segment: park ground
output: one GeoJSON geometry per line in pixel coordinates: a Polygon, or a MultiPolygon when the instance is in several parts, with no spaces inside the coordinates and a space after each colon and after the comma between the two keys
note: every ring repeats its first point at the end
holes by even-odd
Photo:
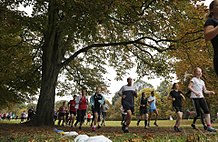
{"type": "MultiPolygon", "coordinates": [[[[58,141],[63,142],[73,142],[74,137],[66,137],[58,133],[54,132],[54,129],[62,130],[66,132],[72,131],[76,131],[80,134],[85,134],[89,136],[102,135],[106,136],[114,142],[144,142],[142,141],[151,142],[209,142],[218,142],[218,133],[210,133],[204,130],[200,124],[197,124],[199,130],[193,130],[190,126],[192,120],[183,120],[181,125],[182,131],[181,133],[174,131],[172,127],[175,121],[166,120],[162,120],[158,121],[159,127],[152,126],[153,123],[151,121],[151,126],[148,130],[143,127],[143,122],[141,122],[140,126],[136,126],[136,121],[132,121],[131,125],[129,129],[130,133],[124,134],[121,129],[120,121],[107,121],[106,126],[96,130],[96,132],[92,132],[90,126],[84,126],[81,131],[77,128],[64,126],[55,126],[51,127],[41,126],[42,127],[27,126],[24,124],[20,124],[19,121],[11,120],[12,121],[2,120],[0,122],[0,142],[54,142],[58,141]]],[[[218,129],[218,123],[214,123],[213,126],[218,129]]]]}

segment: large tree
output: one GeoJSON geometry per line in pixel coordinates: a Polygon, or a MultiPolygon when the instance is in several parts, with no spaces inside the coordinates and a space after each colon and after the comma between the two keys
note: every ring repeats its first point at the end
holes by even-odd
{"type": "Polygon", "coordinates": [[[0,1],[1,6],[19,14],[16,8],[21,5],[33,7],[33,14],[29,17],[24,14],[20,14],[25,32],[23,33],[27,43],[31,44],[34,50],[32,52],[36,53],[35,63],[41,64],[41,82],[40,93],[37,106],[36,116],[32,124],[39,125],[53,125],[53,117],[56,88],[58,84],[58,78],[60,74],[73,82],[74,85],[92,87],[99,84],[105,84],[103,76],[107,71],[106,66],[112,66],[117,71],[117,75],[116,79],[120,79],[125,75],[126,71],[134,66],[137,66],[137,72],[141,78],[145,75],[158,75],[167,77],[172,70],[170,67],[172,63],[169,56],[165,52],[169,50],[175,50],[179,44],[195,41],[198,37],[183,38],[192,33],[196,33],[195,28],[191,31],[184,32],[182,27],[177,23],[186,23],[188,19],[191,22],[196,20],[187,16],[192,10],[196,10],[198,6],[194,5],[194,1],[145,0],[94,0],[90,1],[84,0],[11,0],[0,1]]]}

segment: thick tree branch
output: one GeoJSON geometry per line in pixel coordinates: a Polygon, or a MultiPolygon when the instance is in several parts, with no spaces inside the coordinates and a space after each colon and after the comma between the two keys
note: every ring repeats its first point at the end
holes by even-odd
{"type": "Polygon", "coordinates": [[[63,62],[62,63],[60,66],[62,67],[67,65],[75,58],[76,58],[79,54],[84,53],[93,48],[98,47],[104,47],[115,46],[124,45],[128,45],[132,44],[137,43],[141,40],[146,38],[147,37],[143,37],[132,41],[120,42],[107,43],[95,44],[90,45],[81,49],[77,51],[67,59],[63,62]]]}

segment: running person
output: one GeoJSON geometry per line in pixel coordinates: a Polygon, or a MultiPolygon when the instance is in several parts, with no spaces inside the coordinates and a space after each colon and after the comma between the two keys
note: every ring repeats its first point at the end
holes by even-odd
{"type": "Polygon", "coordinates": [[[59,107],[58,114],[58,124],[59,126],[62,120],[62,126],[64,126],[64,125],[66,118],[65,120],[66,110],[67,112],[66,102],[65,101],[61,104],[63,105],[59,107]]]}
{"type": "Polygon", "coordinates": [[[125,112],[127,112],[127,114],[125,120],[125,121],[122,126],[122,131],[123,129],[124,133],[129,133],[128,128],[131,122],[132,115],[134,112],[134,97],[137,97],[137,94],[135,90],[132,85],[132,78],[128,77],[130,78],[127,78],[127,82],[128,84],[121,87],[121,88],[118,93],[118,94],[122,96],[122,100],[121,100],[122,102],[121,103],[125,112]]]}
{"type": "Polygon", "coordinates": [[[147,106],[148,102],[148,98],[145,96],[145,92],[142,92],[142,95],[140,101],[140,117],[137,123],[137,127],[139,125],[141,120],[143,119],[144,121],[144,127],[146,128],[147,127],[148,113],[147,106]]]}
{"type": "Polygon", "coordinates": [[[94,121],[94,125],[92,127],[92,131],[95,131],[96,130],[96,126],[98,123],[98,128],[100,128],[99,121],[100,123],[99,119],[101,114],[101,107],[104,103],[105,101],[103,95],[101,93],[101,89],[102,88],[98,87],[96,88],[96,92],[92,95],[90,99],[90,103],[92,107],[93,111],[92,109],[93,113],[94,121]]]}
{"type": "Polygon", "coordinates": [[[177,132],[181,132],[180,128],[179,130],[180,123],[182,119],[183,114],[182,103],[182,99],[185,100],[185,98],[182,92],[180,91],[179,90],[179,85],[178,83],[174,83],[172,89],[172,90],[169,95],[168,98],[170,100],[172,100],[172,105],[177,115],[177,119],[175,124],[174,126],[174,130],[177,132]]]}
{"type": "Polygon", "coordinates": [[[105,126],[105,120],[107,115],[107,111],[109,108],[108,103],[107,105],[106,101],[104,101],[104,105],[103,103],[101,110],[102,110],[102,119],[101,126],[105,126]]]}
{"type": "Polygon", "coordinates": [[[68,103],[70,116],[69,119],[69,124],[72,128],[74,123],[74,122],[77,110],[76,109],[76,97],[78,96],[74,95],[72,101],[71,99],[68,103]]]}
{"type": "Polygon", "coordinates": [[[81,130],[83,122],[84,123],[87,107],[88,109],[88,100],[86,96],[86,88],[83,88],[81,91],[81,95],[77,97],[76,103],[77,102],[79,104],[78,109],[78,115],[77,113],[78,117],[77,118],[80,123],[79,129],[81,130]]]}
{"type": "Polygon", "coordinates": [[[154,95],[154,91],[151,91],[151,96],[148,98],[149,110],[148,124],[148,128],[150,126],[150,122],[153,112],[155,115],[155,120],[154,125],[158,127],[157,122],[157,118],[159,114],[158,113],[156,105],[157,101],[156,97],[154,95]]]}
{"type": "Polygon", "coordinates": [[[218,0],[213,0],[210,4],[209,8],[210,12],[210,13],[207,20],[206,21],[204,25],[204,32],[205,40],[208,41],[210,40],[212,44],[214,51],[214,59],[213,57],[214,68],[217,75],[218,75],[218,0]]]}
{"type": "Polygon", "coordinates": [[[202,72],[201,68],[197,67],[194,72],[194,76],[191,80],[188,87],[191,92],[191,94],[190,98],[192,99],[194,107],[195,107],[196,111],[196,115],[193,120],[193,124],[191,125],[194,129],[196,127],[195,124],[195,123],[197,119],[201,114],[201,109],[203,110],[205,117],[205,119],[207,126],[204,126],[205,129],[210,132],[216,132],[216,128],[215,130],[211,125],[210,113],[208,107],[207,103],[204,97],[203,93],[208,94],[215,94],[215,92],[213,91],[209,91],[207,90],[204,82],[201,78],[202,74],[202,72]]]}

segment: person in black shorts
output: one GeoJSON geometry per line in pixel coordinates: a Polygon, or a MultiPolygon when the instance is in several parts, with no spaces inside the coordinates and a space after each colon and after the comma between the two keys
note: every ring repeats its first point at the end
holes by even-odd
{"type": "Polygon", "coordinates": [[[140,113],[139,120],[137,122],[137,126],[139,126],[141,120],[143,119],[144,121],[144,127],[147,128],[148,113],[147,107],[148,101],[147,97],[145,96],[145,92],[142,92],[142,95],[140,101],[140,113]]]}
{"type": "Polygon", "coordinates": [[[203,125],[204,125],[204,129],[210,132],[216,132],[216,129],[212,127],[211,122],[211,118],[210,113],[206,100],[204,96],[204,94],[212,95],[216,93],[214,91],[210,91],[206,89],[206,87],[205,82],[201,79],[202,75],[202,69],[198,67],[194,69],[194,76],[191,80],[188,87],[191,92],[191,94],[190,98],[192,99],[193,103],[194,106],[196,111],[196,115],[193,120],[193,123],[191,125],[194,129],[196,128],[195,123],[198,117],[201,115],[202,111],[203,111],[205,118],[205,122],[207,125],[204,124],[204,120],[201,120],[203,125]]]}
{"type": "Polygon", "coordinates": [[[132,85],[132,78],[128,77],[130,78],[127,78],[127,83],[129,84],[122,86],[123,87],[119,90],[118,94],[123,97],[122,98],[121,101],[122,101],[121,104],[122,105],[125,112],[127,112],[127,114],[125,120],[125,121],[122,126],[122,129],[124,133],[128,133],[129,132],[128,127],[130,125],[131,121],[132,115],[134,112],[134,97],[137,97],[137,94],[135,90],[132,85]]]}
{"type": "Polygon", "coordinates": [[[173,108],[175,111],[177,115],[177,119],[174,126],[174,130],[177,132],[181,132],[180,128],[179,130],[180,123],[182,119],[183,113],[182,104],[182,100],[185,100],[185,98],[182,92],[180,91],[179,90],[179,85],[178,83],[174,83],[172,89],[172,90],[169,95],[168,98],[170,100],[172,100],[172,104],[173,108]]]}
{"type": "Polygon", "coordinates": [[[90,101],[92,108],[93,115],[94,119],[94,125],[92,127],[92,131],[95,131],[96,130],[96,126],[98,122],[98,128],[100,128],[99,121],[100,123],[99,119],[101,114],[101,107],[104,103],[105,101],[103,95],[101,93],[101,89],[102,88],[98,87],[96,88],[96,92],[91,96],[90,101]]]}
{"type": "Polygon", "coordinates": [[[209,7],[210,13],[204,25],[204,36],[206,41],[211,41],[214,51],[214,56],[213,58],[214,68],[217,76],[218,74],[218,5],[217,7],[218,3],[218,0],[214,0],[210,3],[209,7]]]}

